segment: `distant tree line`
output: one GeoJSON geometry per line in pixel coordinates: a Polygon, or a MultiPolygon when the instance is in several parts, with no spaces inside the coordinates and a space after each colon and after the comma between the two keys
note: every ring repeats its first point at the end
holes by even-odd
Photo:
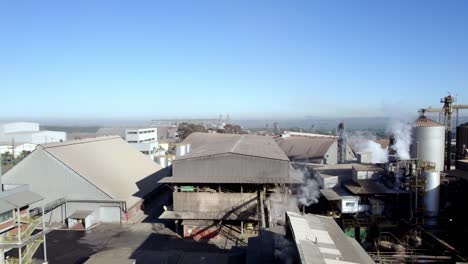
{"type": "MultiPolygon", "coordinates": [[[[177,134],[180,141],[182,141],[186,138],[191,134],[195,132],[200,132],[207,133],[209,129],[208,129],[204,126],[199,124],[187,123],[186,124],[185,122],[178,125],[177,134]]],[[[231,124],[227,124],[222,128],[214,129],[210,129],[217,133],[226,134],[247,134],[247,132],[242,129],[239,125],[231,124]]]]}
{"type": "Polygon", "coordinates": [[[6,152],[2,154],[1,155],[1,159],[2,173],[5,173],[10,169],[17,164],[31,153],[30,151],[23,151],[15,158],[13,154],[14,153],[6,152]]]}

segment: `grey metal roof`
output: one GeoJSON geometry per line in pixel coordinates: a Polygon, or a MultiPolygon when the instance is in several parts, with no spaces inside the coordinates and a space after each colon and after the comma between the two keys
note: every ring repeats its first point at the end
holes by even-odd
{"type": "Polygon", "coordinates": [[[68,218],[75,219],[84,219],[93,213],[93,211],[85,210],[78,210],[76,211],[69,216],[68,218]]]}
{"type": "Polygon", "coordinates": [[[323,158],[329,150],[332,145],[336,142],[336,138],[318,137],[290,136],[292,137],[282,138],[277,140],[276,142],[289,158],[294,159],[306,159],[323,158]]]}
{"type": "Polygon", "coordinates": [[[158,183],[209,183],[232,184],[282,184],[299,184],[303,183],[302,179],[298,179],[291,177],[271,177],[267,176],[263,177],[213,177],[206,176],[204,177],[194,176],[186,176],[188,177],[181,176],[166,177],[161,179],[158,183]]]}
{"type": "Polygon", "coordinates": [[[337,224],[333,218],[323,216],[307,214],[303,215],[293,212],[287,212],[288,222],[299,253],[301,264],[322,263],[334,263],[338,264],[343,263],[370,264],[374,262],[358,243],[352,243],[337,224]]]}
{"type": "Polygon", "coordinates": [[[382,183],[377,181],[371,180],[360,180],[359,183],[351,182],[343,183],[344,187],[352,193],[356,195],[382,194],[397,194],[406,193],[408,192],[402,190],[396,189],[392,189],[387,187],[382,183]]]}
{"type": "Polygon", "coordinates": [[[321,194],[329,201],[333,201],[340,200],[348,198],[355,198],[355,196],[352,196],[350,192],[340,187],[333,187],[335,188],[328,189],[324,189],[320,190],[321,194]]]}
{"type": "Polygon", "coordinates": [[[281,160],[289,160],[288,158],[272,138],[273,137],[250,135],[224,134],[210,133],[200,133],[196,132],[189,135],[183,142],[191,145],[192,149],[188,154],[177,158],[174,162],[181,160],[205,157],[215,155],[230,153],[265,158],[281,160]]]}
{"type": "Polygon", "coordinates": [[[362,164],[356,163],[352,165],[353,170],[358,171],[364,171],[381,172],[385,169],[384,168],[378,165],[374,164],[362,164]]]}
{"type": "Polygon", "coordinates": [[[11,211],[16,208],[17,208],[17,207],[8,202],[4,200],[0,199],[0,214],[10,211],[11,211]]]}
{"type": "Polygon", "coordinates": [[[238,218],[242,216],[233,213],[233,214],[226,215],[226,212],[184,212],[168,211],[164,211],[159,217],[159,219],[170,219],[193,220],[256,220],[255,216],[246,216],[246,218],[238,218]]]}
{"type": "Polygon", "coordinates": [[[94,185],[114,199],[126,201],[129,208],[138,202],[143,197],[152,191],[159,185],[157,182],[162,176],[153,177],[161,168],[159,165],[137,150],[118,136],[113,136],[109,137],[101,137],[90,139],[68,141],[66,142],[41,145],[38,149],[44,150],[73,171],[94,185]]]}
{"type": "Polygon", "coordinates": [[[13,205],[18,208],[21,207],[43,200],[43,197],[33,192],[28,190],[23,190],[25,191],[20,191],[12,194],[12,195],[2,198],[5,201],[13,205]]]}

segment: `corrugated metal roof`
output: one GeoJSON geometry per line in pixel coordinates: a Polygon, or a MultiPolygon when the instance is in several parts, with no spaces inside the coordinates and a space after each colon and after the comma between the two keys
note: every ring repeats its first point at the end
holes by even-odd
{"type": "Polygon", "coordinates": [[[126,201],[129,208],[158,186],[157,181],[159,178],[148,177],[156,174],[161,168],[158,164],[151,160],[133,147],[117,136],[111,137],[102,137],[91,139],[77,140],[60,143],[54,143],[42,145],[40,147],[75,172],[103,191],[114,199],[126,201]],[[149,180],[143,184],[139,181],[145,180],[149,180]]]}
{"type": "Polygon", "coordinates": [[[340,200],[348,198],[357,198],[347,191],[340,187],[335,187],[331,189],[324,189],[320,190],[321,194],[329,201],[333,201],[340,200]]]}
{"type": "Polygon", "coordinates": [[[197,132],[189,135],[183,142],[185,144],[190,144],[192,149],[188,154],[176,158],[175,162],[182,160],[204,157],[215,155],[230,153],[265,158],[281,160],[289,160],[288,158],[281,149],[275,142],[272,137],[251,135],[224,134],[210,133],[201,133],[197,132]]]}
{"type": "Polygon", "coordinates": [[[362,180],[358,182],[360,183],[351,182],[345,183],[344,186],[347,189],[352,193],[356,195],[382,194],[389,194],[408,193],[406,192],[401,190],[388,188],[383,184],[379,182],[370,180],[362,180]]]}
{"type": "Polygon", "coordinates": [[[289,158],[294,159],[305,159],[324,158],[326,154],[332,145],[336,142],[336,138],[316,137],[291,136],[286,138],[278,139],[276,142],[289,158]]]}
{"type": "Polygon", "coordinates": [[[443,126],[443,125],[424,116],[420,116],[415,122],[415,126],[418,127],[436,127],[443,126]]]}
{"type": "Polygon", "coordinates": [[[168,211],[164,211],[159,217],[159,219],[170,219],[193,220],[257,220],[257,218],[252,216],[238,215],[233,213],[226,215],[226,212],[184,212],[168,211]]]}
{"type": "Polygon", "coordinates": [[[288,223],[295,241],[300,257],[301,263],[305,264],[318,263],[351,263],[370,264],[374,262],[358,243],[352,243],[337,224],[333,218],[317,215],[305,214],[305,215],[293,212],[287,212],[288,223]]]}
{"type": "Polygon", "coordinates": [[[196,176],[192,177],[188,176],[186,177],[180,176],[174,177],[166,177],[160,180],[159,183],[209,183],[232,184],[303,184],[302,180],[291,177],[271,177],[267,176],[263,177],[200,177],[196,176]]]}

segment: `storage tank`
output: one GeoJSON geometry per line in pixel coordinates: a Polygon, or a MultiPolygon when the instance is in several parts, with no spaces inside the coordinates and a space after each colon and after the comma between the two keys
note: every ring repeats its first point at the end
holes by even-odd
{"type": "Polygon", "coordinates": [[[440,176],[440,171],[423,171],[423,175],[426,179],[425,189],[424,202],[425,214],[429,217],[433,217],[438,215],[439,210],[440,176]]]}
{"type": "Polygon", "coordinates": [[[186,145],[184,144],[180,144],[176,145],[176,155],[177,157],[182,156],[186,154],[186,145]]]}
{"type": "Polygon", "coordinates": [[[168,160],[166,156],[158,156],[156,159],[156,161],[162,168],[166,168],[168,165],[168,160]]]}
{"type": "Polygon", "coordinates": [[[441,124],[430,119],[424,116],[422,116],[416,120],[414,129],[413,130],[413,143],[411,149],[411,156],[422,161],[426,161],[435,163],[435,170],[440,172],[444,170],[445,146],[445,127],[441,124]]]}
{"type": "Polygon", "coordinates": [[[456,134],[456,154],[457,152],[456,159],[457,161],[465,158],[465,153],[467,152],[464,150],[468,148],[468,122],[457,127],[456,134]]]}

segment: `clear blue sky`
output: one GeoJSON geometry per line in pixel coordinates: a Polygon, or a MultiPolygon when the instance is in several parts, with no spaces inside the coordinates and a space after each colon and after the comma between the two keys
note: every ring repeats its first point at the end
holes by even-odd
{"type": "Polygon", "coordinates": [[[110,117],[141,117],[145,118],[180,117],[212,117],[228,113],[234,118],[327,116],[383,116],[386,110],[398,107],[403,112],[414,112],[421,106],[438,105],[439,99],[449,91],[458,95],[460,102],[468,103],[468,1],[348,1],[275,1],[205,0],[189,1],[122,1],[112,0],[40,1],[2,0],[0,4],[0,85],[2,110],[0,117],[83,118],[110,117]]]}

